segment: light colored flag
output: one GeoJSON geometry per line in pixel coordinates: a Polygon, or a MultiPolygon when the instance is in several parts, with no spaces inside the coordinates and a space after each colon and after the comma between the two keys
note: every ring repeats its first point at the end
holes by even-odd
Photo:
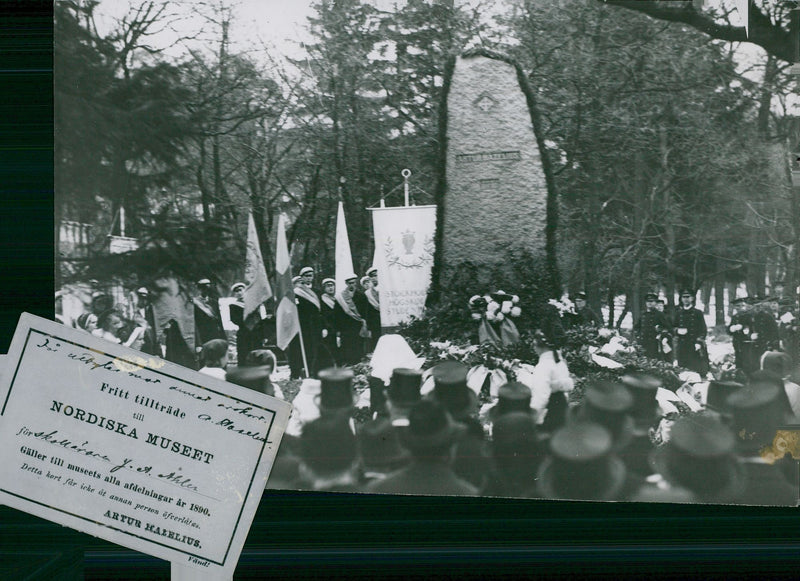
{"type": "Polygon", "coordinates": [[[281,215],[279,219],[276,248],[276,292],[275,296],[276,302],[276,343],[281,350],[285,350],[295,335],[300,332],[299,318],[293,290],[291,267],[286,236],[285,216],[281,215]]]}
{"type": "Polygon", "coordinates": [[[737,0],[737,8],[739,15],[743,22],[746,32],[747,37],[749,37],[749,6],[750,0],[737,0]]]}
{"type": "Polygon", "coordinates": [[[338,204],[335,245],[335,272],[336,288],[337,294],[345,288],[345,280],[353,276],[354,272],[352,257],[348,234],[344,214],[343,204],[340,200],[338,204]]]}
{"type": "Polygon", "coordinates": [[[263,303],[273,296],[267,276],[259,242],[254,219],[251,212],[248,219],[248,229],[245,270],[245,289],[243,298],[244,306],[243,319],[247,320],[250,315],[256,312],[263,303]]]}

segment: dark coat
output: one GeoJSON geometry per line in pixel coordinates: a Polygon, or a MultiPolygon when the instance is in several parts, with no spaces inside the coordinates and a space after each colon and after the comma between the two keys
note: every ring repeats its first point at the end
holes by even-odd
{"type": "Polygon", "coordinates": [[[572,317],[571,322],[572,326],[580,326],[603,327],[603,320],[596,312],[587,305],[581,309],[577,309],[575,314],[572,317]]]}
{"type": "Polygon", "coordinates": [[[707,373],[709,366],[708,357],[705,345],[707,330],[703,314],[700,310],[693,308],[688,309],[680,308],[675,312],[674,326],[676,341],[676,353],[678,365],[703,375],[707,373]],[[699,343],[701,349],[696,349],[699,343]]]}
{"type": "MultiPolygon", "coordinates": [[[[295,297],[303,342],[305,348],[306,358],[311,376],[316,376],[318,369],[317,359],[321,337],[322,322],[320,309],[312,302],[301,295],[296,293],[295,297]]],[[[299,377],[304,376],[302,352],[299,336],[295,336],[290,343],[288,349],[289,361],[293,377],[299,377]]]]}
{"type": "Polygon", "coordinates": [[[261,320],[259,313],[253,313],[250,318],[258,318],[257,322],[250,321],[252,328],[248,327],[243,317],[244,311],[244,306],[239,303],[230,303],[229,309],[230,320],[239,327],[236,334],[237,350],[237,357],[240,365],[245,361],[247,354],[254,350],[261,348],[266,337],[265,326],[265,320],[261,320]]]}
{"type": "Polygon", "coordinates": [[[673,351],[664,354],[662,340],[666,337],[671,344],[673,328],[665,314],[657,310],[643,312],[638,321],[635,330],[637,338],[643,349],[646,356],[650,358],[671,362],[673,359],[673,351]]]}
{"type": "Polygon", "coordinates": [[[206,304],[206,308],[202,308],[196,303],[202,299],[195,299],[194,309],[195,327],[195,343],[196,347],[200,347],[205,343],[214,339],[227,339],[218,310],[215,299],[209,300],[206,304]]]}
{"type": "Polygon", "coordinates": [[[760,365],[760,354],[757,354],[755,343],[751,340],[751,335],[755,328],[753,316],[751,312],[741,312],[734,315],[731,319],[730,325],[728,329],[731,336],[735,355],[736,367],[748,374],[758,370],[760,365]]]}
{"type": "Polygon", "coordinates": [[[319,365],[319,369],[324,369],[338,364],[339,360],[339,350],[336,339],[338,331],[336,325],[335,311],[336,303],[334,303],[334,307],[329,307],[320,296],[321,302],[321,334],[320,343],[318,357],[319,365]]]}
{"type": "MultiPolygon", "coordinates": [[[[377,342],[381,335],[381,326],[380,309],[376,309],[364,295],[364,312],[362,313],[366,320],[368,328],[371,333],[371,338],[367,341],[368,347],[368,352],[374,351],[377,342]]],[[[359,306],[359,310],[361,310],[361,306],[359,306]]]]}
{"type": "MultiPolygon", "coordinates": [[[[339,355],[341,359],[340,363],[347,365],[354,365],[360,362],[365,355],[365,346],[364,339],[360,335],[362,323],[354,319],[347,314],[337,302],[334,311],[335,324],[341,339],[341,346],[339,350],[339,355]]],[[[357,302],[355,307],[361,312],[357,302]]]]}
{"type": "Polygon", "coordinates": [[[366,492],[374,493],[436,495],[436,496],[459,495],[474,496],[478,495],[478,489],[458,477],[448,465],[442,462],[423,462],[415,461],[408,466],[388,476],[384,479],[371,484],[366,488],[366,492]]]}

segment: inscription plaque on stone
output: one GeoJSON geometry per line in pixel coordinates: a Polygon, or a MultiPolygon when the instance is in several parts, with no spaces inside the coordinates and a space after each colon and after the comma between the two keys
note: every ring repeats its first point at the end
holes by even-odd
{"type": "Polygon", "coordinates": [[[439,284],[445,285],[461,263],[470,262],[479,266],[479,271],[486,277],[494,267],[505,268],[508,251],[516,248],[528,250],[535,255],[545,255],[548,190],[530,110],[514,66],[503,60],[475,54],[457,57],[447,97],[447,121],[446,189],[443,200],[442,238],[440,251],[441,269],[439,284]]]}

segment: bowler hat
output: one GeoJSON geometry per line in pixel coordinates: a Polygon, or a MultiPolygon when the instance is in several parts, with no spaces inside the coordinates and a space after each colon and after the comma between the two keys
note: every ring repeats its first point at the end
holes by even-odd
{"type": "Polygon", "coordinates": [[[761,381],[751,384],[746,388],[738,390],[727,398],[726,403],[733,413],[732,424],[736,439],[737,446],[740,452],[744,454],[757,453],[762,447],[770,445],[774,438],[777,428],[785,423],[787,414],[780,396],[781,389],[774,383],[761,381]]]}
{"type": "Polygon", "coordinates": [[[656,399],[656,394],[659,388],[663,384],[660,380],[648,374],[639,372],[631,372],[623,376],[621,380],[623,384],[630,392],[633,397],[633,406],[630,413],[637,429],[645,429],[650,427],[654,423],[657,418],[657,413],[658,403],[656,399]]]}
{"type": "Polygon", "coordinates": [[[321,391],[316,399],[321,412],[334,412],[338,411],[351,410],[354,404],[354,396],[352,386],[352,382],[354,375],[352,370],[344,368],[329,368],[324,370],[320,371],[318,375],[321,383],[321,391]]]}
{"type": "Polygon", "coordinates": [[[497,421],[502,415],[517,412],[521,412],[530,414],[532,411],[530,406],[532,395],[531,391],[529,387],[519,382],[514,381],[503,384],[498,390],[498,398],[497,402],[489,411],[489,415],[493,421],[497,421]]]}
{"type": "Polygon", "coordinates": [[[399,408],[409,408],[419,401],[421,397],[420,393],[421,385],[422,371],[409,368],[395,368],[392,373],[390,382],[387,393],[387,397],[393,406],[399,408]]]}
{"type": "Polygon", "coordinates": [[[409,461],[411,455],[400,445],[397,433],[388,419],[383,416],[363,424],[358,436],[363,463],[365,470],[369,471],[384,472],[396,470],[409,461]]]}
{"type": "Polygon", "coordinates": [[[477,404],[477,396],[467,385],[467,377],[468,367],[462,363],[454,361],[444,361],[433,368],[432,373],[434,381],[433,397],[438,400],[455,419],[468,416],[476,410],[477,404]]]}
{"type": "Polygon", "coordinates": [[[624,463],[612,453],[612,438],[608,431],[598,424],[587,422],[577,422],[568,424],[557,431],[550,440],[550,455],[541,465],[538,476],[538,490],[545,498],[556,499],[611,500],[618,497],[626,480],[626,471],[624,463]]]}
{"type": "Polygon", "coordinates": [[[453,444],[463,437],[467,428],[460,423],[454,422],[444,406],[434,399],[423,399],[413,407],[409,415],[409,427],[401,432],[403,443],[412,452],[419,453],[430,449],[434,449],[453,444]]]}
{"type": "Polygon", "coordinates": [[[706,414],[680,417],[672,426],[669,441],[654,451],[651,456],[651,463],[654,469],[671,483],[689,489],[700,501],[715,502],[726,502],[735,499],[741,492],[745,484],[744,473],[734,454],[735,440],[731,431],[716,419],[706,414]]]}
{"type": "Polygon", "coordinates": [[[608,430],[612,437],[615,451],[625,447],[630,441],[633,435],[634,423],[629,413],[633,406],[634,399],[629,390],[619,383],[603,382],[586,387],[582,404],[573,410],[570,415],[574,420],[581,421],[595,422],[608,430]]]}

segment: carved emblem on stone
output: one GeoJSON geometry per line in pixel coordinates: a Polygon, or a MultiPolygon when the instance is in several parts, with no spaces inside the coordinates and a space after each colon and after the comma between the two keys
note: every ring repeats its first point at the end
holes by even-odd
{"type": "Polygon", "coordinates": [[[497,102],[488,92],[484,92],[472,103],[483,112],[487,112],[493,108],[497,103],[497,102]]]}

